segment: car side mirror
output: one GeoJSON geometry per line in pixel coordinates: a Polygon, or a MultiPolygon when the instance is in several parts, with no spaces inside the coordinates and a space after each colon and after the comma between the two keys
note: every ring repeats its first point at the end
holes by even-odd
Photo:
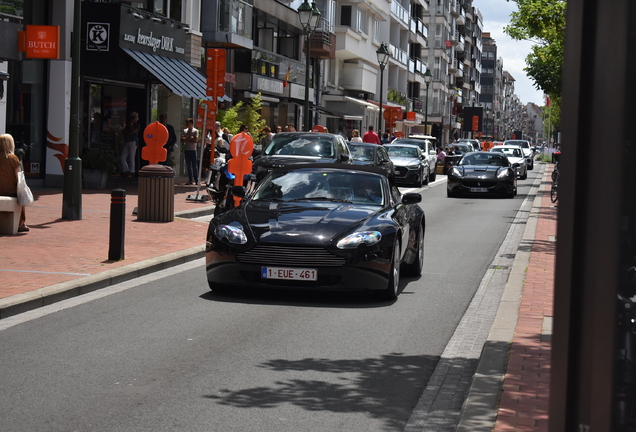
{"type": "Polygon", "coordinates": [[[407,204],[416,204],[421,202],[422,198],[422,196],[418,193],[407,193],[402,196],[402,198],[401,203],[406,205],[407,204]]]}
{"type": "Polygon", "coordinates": [[[434,156],[438,155],[437,154],[435,150],[430,150],[429,153],[429,155],[434,156]]]}
{"type": "Polygon", "coordinates": [[[351,160],[351,159],[350,155],[345,153],[341,153],[339,159],[342,162],[350,162],[351,160]]]}

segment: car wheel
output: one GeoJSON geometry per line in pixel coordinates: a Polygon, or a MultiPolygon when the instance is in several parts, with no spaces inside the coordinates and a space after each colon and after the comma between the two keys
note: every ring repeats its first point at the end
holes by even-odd
{"type": "Polygon", "coordinates": [[[527,178],[527,169],[526,169],[523,174],[524,175],[520,176],[521,181],[522,180],[526,180],[527,178]]]}
{"type": "Polygon", "coordinates": [[[436,166],[431,174],[430,172],[429,178],[429,182],[434,182],[436,179],[436,166]]]}
{"type": "Polygon", "coordinates": [[[424,227],[420,225],[420,229],[417,234],[416,245],[417,250],[416,255],[412,263],[405,266],[405,270],[408,275],[416,277],[421,275],[423,267],[424,259],[424,227]]]}
{"type": "Polygon", "coordinates": [[[447,189],[447,197],[452,198],[452,197],[456,197],[459,195],[455,192],[451,192],[451,191],[447,189]]]}
{"type": "Polygon", "coordinates": [[[423,185],[428,185],[429,181],[430,173],[428,167],[426,173],[422,172],[422,181],[423,185]]]}
{"type": "Polygon", "coordinates": [[[527,169],[529,170],[533,170],[534,166],[534,162],[533,159],[530,165],[529,165],[527,169]]]}
{"type": "Polygon", "coordinates": [[[387,300],[394,300],[397,298],[399,289],[400,269],[400,244],[398,239],[396,238],[393,249],[392,254],[392,261],[388,283],[388,287],[384,290],[383,297],[387,300]]]}

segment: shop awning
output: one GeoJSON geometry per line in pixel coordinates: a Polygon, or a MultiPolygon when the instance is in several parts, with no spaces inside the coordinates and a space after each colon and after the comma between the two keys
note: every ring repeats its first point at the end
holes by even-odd
{"type": "Polygon", "coordinates": [[[174,93],[185,97],[209,99],[206,95],[206,79],[197,71],[185,61],[130,49],[121,48],[149,72],[162,82],[169,89],[174,93]]]}
{"type": "Polygon", "coordinates": [[[312,103],[310,109],[314,111],[319,112],[329,117],[341,118],[345,120],[361,120],[364,118],[361,116],[352,115],[336,110],[316,105],[312,103]]]}

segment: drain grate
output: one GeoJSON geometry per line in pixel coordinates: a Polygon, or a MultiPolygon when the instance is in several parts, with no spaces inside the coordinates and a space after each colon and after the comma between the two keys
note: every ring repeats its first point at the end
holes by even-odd
{"type": "Polygon", "coordinates": [[[491,265],[490,264],[489,269],[496,270],[506,270],[510,269],[510,266],[504,265],[491,265]]]}

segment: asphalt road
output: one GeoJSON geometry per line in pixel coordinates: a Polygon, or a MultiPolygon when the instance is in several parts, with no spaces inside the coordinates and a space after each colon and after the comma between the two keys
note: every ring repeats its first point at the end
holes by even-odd
{"type": "Polygon", "coordinates": [[[402,431],[447,343],[502,242],[537,171],[521,184],[516,199],[484,198],[447,199],[443,178],[422,191],[427,221],[424,272],[420,279],[402,278],[403,292],[394,304],[359,294],[242,291],[231,297],[214,296],[207,288],[203,259],[0,322],[0,415],[2,431],[402,431]]]}

